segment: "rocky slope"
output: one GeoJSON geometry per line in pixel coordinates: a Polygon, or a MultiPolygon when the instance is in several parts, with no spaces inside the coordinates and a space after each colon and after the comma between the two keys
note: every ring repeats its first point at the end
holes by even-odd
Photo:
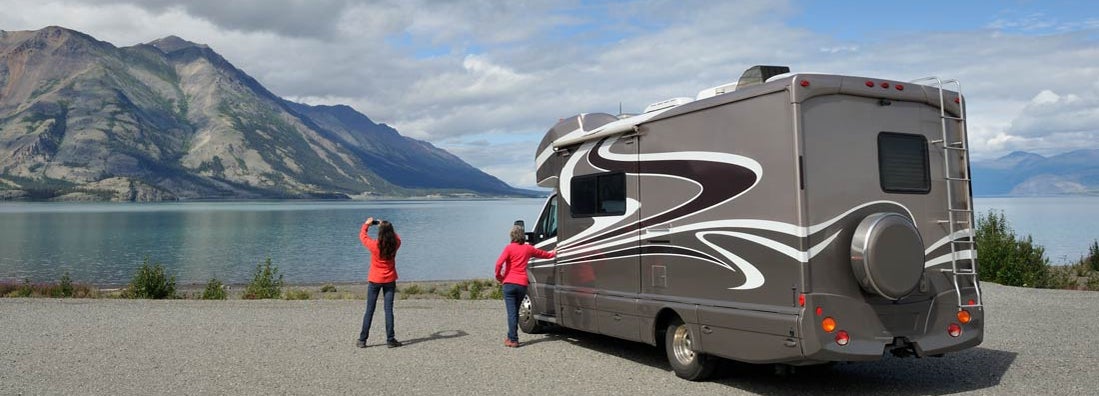
{"type": "Polygon", "coordinates": [[[432,144],[405,137],[346,106],[310,106],[284,101],[205,45],[195,44],[174,36],[122,49],[78,32],[54,26],[36,31],[0,32],[0,199],[123,200],[294,198],[332,198],[442,194],[485,196],[530,195],[534,193],[513,188],[432,144]]]}

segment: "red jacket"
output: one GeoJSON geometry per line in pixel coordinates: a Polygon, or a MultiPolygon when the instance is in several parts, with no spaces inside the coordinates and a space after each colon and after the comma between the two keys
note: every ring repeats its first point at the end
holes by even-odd
{"type": "Polygon", "coordinates": [[[497,261],[495,268],[495,275],[497,280],[503,283],[510,283],[525,286],[529,284],[526,272],[527,264],[531,257],[546,258],[551,258],[555,257],[555,253],[545,251],[538,249],[531,245],[523,243],[509,243],[504,249],[497,261]],[[500,272],[503,266],[503,273],[500,272]]]}
{"type": "MultiPolygon", "coordinates": [[[[361,229],[359,237],[361,242],[371,253],[371,262],[368,274],[368,281],[375,283],[387,283],[396,281],[398,277],[395,266],[395,260],[396,248],[393,258],[387,260],[381,259],[377,241],[368,235],[369,224],[364,224],[361,229]]],[[[399,235],[395,234],[397,242],[397,250],[401,245],[401,240],[399,235]]]]}

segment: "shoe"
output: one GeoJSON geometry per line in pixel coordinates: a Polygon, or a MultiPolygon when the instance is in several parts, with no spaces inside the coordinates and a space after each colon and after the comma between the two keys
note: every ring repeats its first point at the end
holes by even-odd
{"type": "Polygon", "coordinates": [[[387,341],[387,346],[388,348],[392,348],[399,347],[403,345],[400,341],[399,341],[395,339],[387,341]]]}
{"type": "Polygon", "coordinates": [[[520,346],[519,342],[510,340],[511,339],[505,339],[504,344],[507,347],[512,348],[516,348],[520,346]]]}
{"type": "Polygon", "coordinates": [[[358,340],[356,344],[357,347],[360,348],[366,348],[367,346],[366,341],[364,340],[358,340]]]}

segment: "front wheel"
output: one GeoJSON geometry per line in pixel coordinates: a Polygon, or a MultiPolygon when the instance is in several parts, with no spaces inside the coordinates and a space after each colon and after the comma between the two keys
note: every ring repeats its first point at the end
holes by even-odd
{"type": "Polygon", "coordinates": [[[544,322],[537,320],[534,316],[532,302],[529,295],[523,298],[519,307],[518,316],[520,329],[525,333],[530,334],[538,334],[543,333],[548,325],[544,322]]]}
{"type": "Polygon", "coordinates": [[[677,376],[692,381],[700,381],[710,376],[718,363],[710,356],[694,351],[691,336],[689,329],[681,319],[677,318],[670,322],[665,334],[664,343],[668,360],[677,376]]]}

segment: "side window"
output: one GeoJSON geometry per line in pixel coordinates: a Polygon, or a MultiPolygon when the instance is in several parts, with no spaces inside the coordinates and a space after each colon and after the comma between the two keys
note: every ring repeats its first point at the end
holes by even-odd
{"type": "Polygon", "coordinates": [[[542,235],[542,238],[550,238],[557,235],[557,196],[553,196],[548,199],[548,201],[542,212],[541,218],[538,220],[536,232],[542,235]]]}
{"type": "Polygon", "coordinates": [[[625,214],[626,206],[626,179],[624,171],[612,173],[596,174],[574,177],[571,181],[571,217],[586,217],[620,215],[625,214]]]}
{"type": "Polygon", "coordinates": [[[930,190],[930,177],[927,139],[923,135],[882,132],[878,135],[878,156],[881,190],[890,193],[927,194],[930,190]]]}

